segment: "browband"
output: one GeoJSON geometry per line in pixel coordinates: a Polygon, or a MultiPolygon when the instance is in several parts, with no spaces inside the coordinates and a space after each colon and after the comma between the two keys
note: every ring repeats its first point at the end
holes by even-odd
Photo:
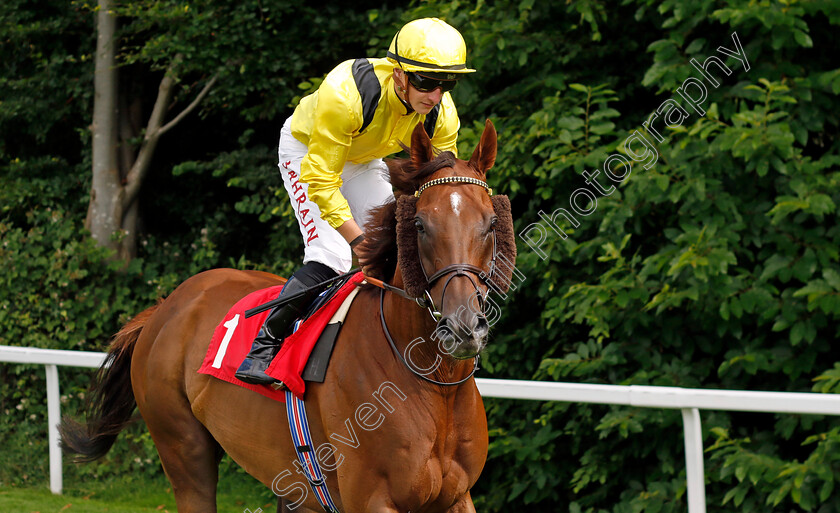
{"type": "Polygon", "coordinates": [[[419,198],[422,192],[427,188],[437,185],[448,183],[463,182],[481,186],[487,191],[488,195],[492,196],[492,189],[487,184],[487,183],[478,179],[470,177],[450,176],[435,179],[425,183],[414,194],[415,198],[419,198]]]}

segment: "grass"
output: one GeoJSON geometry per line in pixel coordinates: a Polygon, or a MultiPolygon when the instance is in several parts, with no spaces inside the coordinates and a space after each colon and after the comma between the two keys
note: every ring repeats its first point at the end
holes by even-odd
{"type": "MultiPolygon", "coordinates": [[[[24,487],[0,486],[0,513],[152,513],[176,513],[175,501],[168,481],[162,476],[148,477],[125,476],[105,481],[95,481],[83,483],[65,482],[63,495],[52,495],[46,482],[39,486],[28,486],[24,487]]],[[[275,512],[276,502],[268,489],[253,479],[238,472],[224,471],[224,465],[218,489],[217,503],[218,513],[243,513],[247,508],[254,512],[261,508],[264,513],[275,512]]]]}
{"type": "Polygon", "coordinates": [[[110,512],[114,513],[175,512],[174,501],[170,496],[156,506],[145,506],[135,502],[99,500],[88,497],[75,497],[67,495],[54,495],[44,488],[33,489],[27,488],[7,488],[0,490],[0,511],[7,513],[41,513],[56,512],[79,513],[110,512]]]}
{"type": "MultiPolygon", "coordinates": [[[[53,495],[49,489],[49,453],[46,432],[31,427],[27,421],[11,422],[5,417],[0,424],[0,513],[176,513],[175,501],[170,484],[163,473],[149,434],[141,422],[129,427],[122,433],[109,453],[98,462],[75,464],[70,456],[65,456],[63,464],[63,495],[53,495]]],[[[244,513],[247,509],[252,512],[275,513],[277,500],[270,490],[240,469],[229,457],[225,456],[220,464],[216,503],[219,513],[244,513]]]]}
{"type": "MultiPolygon", "coordinates": [[[[119,513],[176,513],[175,502],[170,483],[163,474],[148,432],[141,423],[130,427],[121,434],[113,448],[103,459],[96,462],[77,464],[67,455],[64,459],[63,495],[53,495],[49,489],[49,464],[46,432],[33,434],[26,424],[11,424],[5,420],[0,425],[0,513],[119,513]]],[[[270,490],[240,469],[229,457],[224,456],[219,469],[220,478],[217,488],[217,507],[219,513],[242,513],[249,509],[254,512],[261,508],[264,513],[275,513],[276,499],[270,490]]]]}

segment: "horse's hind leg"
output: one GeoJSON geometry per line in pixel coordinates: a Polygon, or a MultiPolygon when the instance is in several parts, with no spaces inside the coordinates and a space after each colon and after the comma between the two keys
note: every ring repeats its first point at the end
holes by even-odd
{"type": "Polygon", "coordinates": [[[178,513],[216,513],[216,489],[218,478],[218,465],[223,453],[218,444],[207,430],[192,414],[189,409],[167,410],[158,405],[155,412],[141,410],[159,453],[163,468],[173,488],[178,513]]]}

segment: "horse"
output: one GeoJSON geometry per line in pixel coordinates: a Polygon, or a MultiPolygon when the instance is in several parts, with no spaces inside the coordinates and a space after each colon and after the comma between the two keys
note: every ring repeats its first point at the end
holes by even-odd
{"type": "MultiPolygon", "coordinates": [[[[307,384],[305,402],[315,451],[337,509],[343,513],[475,512],[470,492],[485,464],[488,447],[486,413],[473,376],[489,330],[485,307],[491,287],[505,288],[505,272],[494,269],[498,247],[507,247],[508,260],[516,257],[509,203],[504,195],[491,198],[485,175],[496,159],[496,131],[489,119],[469,162],[458,159],[450,152],[436,153],[421,124],[412,132],[409,157],[388,162],[395,200],[373,211],[359,259],[372,283],[381,280],[388,291],[369,284],[362,285],[339,333],[324,382],[307,384]]],[[[225,453],[247,472],[279,495],[278,512],[283,505],[310,513],[323,510],[295,468],[296,457],[283,404],[224,381],[196,372],[204,358],[214,329],[235,302],[250,292],[284,283],[284,279],[266,272],[214,269],[190,277],[163,300],[134,317],[115,335],[89,394],[85,425],[66,417],[61,426],[62,445],[84,462],[106,455],[121,430],[132,421],[135,407],[147,424],[181,513],[215,512],[219,461],[225,453]]]]}

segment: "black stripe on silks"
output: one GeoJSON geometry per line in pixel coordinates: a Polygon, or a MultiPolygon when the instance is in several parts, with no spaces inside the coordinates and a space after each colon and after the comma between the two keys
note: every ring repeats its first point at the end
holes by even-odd
{"type": "Polygon", "coordinates": [[[426,116],[424,123],[424,128],[430,139],[433,138],[434,132],[440,109],[440,104],[437,104],[426,116]]]}
{"type": "Polygon", "coordinates": [[[372,121],[381,96],[381,86],[374,72],[372,64],[365,58],[361,58],[355,60],[352,66],[352,71],[353,77],[360,95],[363,109],[363,123],[358,133],[363,132],[372,121]]]}
{"type": "Polygon", "coordinates": [[[403,63],[432,69],[449,70],[458,70],[466,68],[466,63],[460,64],[444,66],[435,64],[418,61],[399,56],[394,53],[389,51],[387,52],[387,56],[395,60],[399,63],[403,63]]]}

